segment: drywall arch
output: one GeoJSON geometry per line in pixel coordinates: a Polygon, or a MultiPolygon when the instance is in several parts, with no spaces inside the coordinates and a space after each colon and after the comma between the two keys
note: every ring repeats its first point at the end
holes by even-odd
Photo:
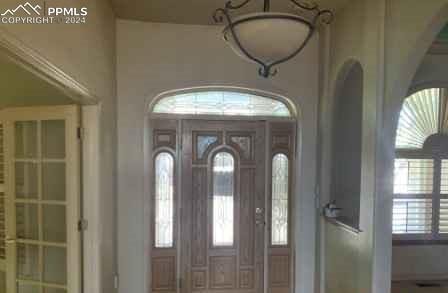
{"type": "Polygon", "coordinates": [[[382,107],[382,122],[378,131],[379,141],[376,152],[376,195],[375,202],[373,266],[373,293],[380,293],[390,290],[392,254],[392,219],[393,165],[395,154],[395,138],[399,115],[402,103],[409,93],[429,84],[412,86],[413,79],[427,51],[440,31],[448,20],[448,6],[447,1],[436,1],[429,3],[398,1],[391,5],[386,25],[390,25],[396,15],[400,14],[406,18],[402,24],[395,24],[396,27],[389,27],[386,46],[386,59],[392,62],[386,62],[385,97],[382,107]],[[407,35],[401,38],[402,28],[406,28],[407,35]],[[407,40],[400,46],[396,46],[397,42],[401,44],[403,39],[407,40]],[[410,16],[421,17],[418,21],[410,16]],[[409,30],[413,25],[419,29],[409,30]]]}

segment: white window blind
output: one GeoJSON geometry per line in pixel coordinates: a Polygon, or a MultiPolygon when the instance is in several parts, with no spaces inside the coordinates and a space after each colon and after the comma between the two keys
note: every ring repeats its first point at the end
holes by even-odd
{"type": "Polygon", "coordinates": [[[412,159],[400,158],[395,160],[394,181],[393,220],[393,234],[432,234],[433,212],[433,200],[434,160],[430,159],[412,159]]]}
{"type": "Polygon", "coordinates": [[[432,232],[432,199],[424,199],[410,198],[406,199],[396,198],[393,205],[393,232],[396,234],[428,234],[432,232]]]}
{"type": "Polygon", "coordinates": [[[441,167],[441,186],[440,190],[441,194],[444,194],[448,195],[448,160],[442,160],[441,167]]]}
{"type": "Polygon", "coordinates": [[[428,194],[433,192],[433,179],[434,161],[430,159],[395,159],[394,186],[394,194],[428,194]]]}
{"type": "Polygon", "coordinates": [[[448,199],[446,198],[442,198],[441,200],[440,198],[440,203],[439,222],[439,233],[443,234],[447,234],[448,232],[448,199]]]}

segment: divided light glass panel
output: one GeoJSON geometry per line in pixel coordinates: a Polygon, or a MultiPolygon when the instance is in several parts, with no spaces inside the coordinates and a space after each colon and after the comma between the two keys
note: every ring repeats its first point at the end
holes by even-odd
{"type": "Polygon", "coordinates": [[[432,88],[420,91],[407,98],[404,102],[400,115],[397,131],[396,144],[396,149],[421,149],[426,139],[431,135],[439,132],[440,114],[441,89],[437,88],[432,88]]]}
{"type": "Polygon", "coordinates": [[[172,155],[166,152],[162,152],[156,156],[155,163],[155,247],[160,248],[165,248],[172,247],[174,243],[173,238],[174,214],[174,159],[172,155]]]}
{"type": "Polygon", "coordinates": [[[203,92],[197,92],[181,94],[163,98],[154,106],[153,113],[178,114],[207,115],[228,115],[251,116],[262,116],[285,117],[290,117],[291,113],[285,104],[277,100],[265,97],[245,93],[218,91],[207,91],[203,92]]]}
{"type": "Polygon", "coordinates": [[[14,187],[15,193],[14,204],[16,247],[15,255],[17,293],[40,292],[57,292],[66,293],[68,289],[68,280],[69,276],[67,258],[67,252],[69,248],[67,229],[66,172],[66,153],[65,138],[66,126],[64,120],[44,120],[40,121],[17,121],[14,125],[15,148],[14,155],[14,187]]]}
{"type": "Polygon", "coordinates": [[[289,161],[286,155],[282,154],[278,154],[274,156],[272,163],[272,224],[271,222],[272,229],[271,240],[273,245],[288,245],[288,221],[289,177],[289,161]]]}
{"type": "Polygon", "coordinates": [[[213,246],[233,246],[234,240],[234,172],[235,168],[234,163],[234,159],[232,155],[226,152],[221,152],[216,155],[213,161],[213,246]]]}

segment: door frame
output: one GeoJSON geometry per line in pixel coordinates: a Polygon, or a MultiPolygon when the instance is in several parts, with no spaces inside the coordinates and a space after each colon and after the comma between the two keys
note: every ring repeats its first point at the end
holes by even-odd
{"type": "MultiPolygon", "coordinates": [[[[146,113],[144,125],[144,178],[149,179],[144,181],[144,213],[145,227],[151,227],[152,208],[151,201],[153,182],[153,139],[154,129],[152,121],[157,120],[175,120],[178,124],[178,129],[182,129],[182,121],[187,120],[200,120],[204,121],[208,120],[227,121],[259,121],[265,123],[266,131],[266,144],[269,143],[268,138],[270,131],[269,127],[271,122],[293,122],[295,127],[295,137],[293,150],[291,152],[293,164],[290,171],[293,176],[290,176],[290,203],[291,211],[289,233],[291,256],[292,261],[291,280],[291,293],[296,292],[296,273],[298,266],[295,262],[297,253],[296,248],[296,224],[297,214],[296,199],[294,194],[297,189],[297,179],[300,172],[299,163],[299,159],[300,123],[296,113],[296,110],[288,100],[274,98],[287,105],[291,112],[291,117],[244,116],[206,115],[174,114],[146,113]]],[[[144,241],[145,276],[147,276],[144,280],[144,287],[149,292],[153,291],[149,280],[152,274],[151,267],[151,253],[153,240],[151,233],[152,229],[144,229],[143,233],[144,241]]],[[[268,253],[270,247],[269,242],[270,237],[266,224],[264,258],[265,258],[264,269],[264,293],[267,293],[269,288],[268,279],[269,268],[268,263],[269,260],[268,253]]],[[[266,145],[266,169],[265,173],[267,177],[271,174],[271,164],[269,158],[268,145],[266,145]]],[[[167,95],[165,94],[160,96],[149,105],[150,110],[158,100],[167,95]]],[[[177,170],[181,170],[181,159],[178,159],[175,166],[177,170]]],[[[176,271],[178,277],[181,272],[181,266],[176,263],[176,271]]],[[[177,183],[182,182],[181,172],[178,173],[177,183]]],[[[176,280],[176,293],[180,292],[179,284],[176,280]]],[[[259,92],[247,90],[245,92],[259,94],[259,92]]],[[[178,246],[177,256],[180,257],[180,246],[178,246]]],[[[219,88],[228,91],[232,91],[232,88],[219,88]]],[[[262,94],[270,98],[275,96],[262,94]]],[[[177,136],[181,137],[183,133],[178,133],[177,136]]],[[[266,201],[269,199],[268,194],[266,194],[266,201]]],[[[271,180],[266,178],[266,184],[271,180]]],[[[177,196],[181,196],[180,189],[177,196]]],[[[179,149],[177,156],[181,155],[179,149]]],[[[218,89],[214,86],[212,89],[218,89]]],[[[183,184],[176,184],[180,186],[183,184]]]]}
{"type": "MultiPolygon", "coordinates": [[[[82,141],[82,156],[81,160],[82,168],[82,189],[83,197],[89,199],[88,204],[81,207],[84,217],[90,225],[84,234],[83,245],[89,249],[85,250],[83,261],[83,286],[86,292],[98,293],[102,292],[101,245],[101,229],[100,206],[101,191],[100,170],[100,159],[101,153],[100,149],[101,121],[101,99],[87,87],[80,83],[38,52],[26,44],[4,28],[0,28],[0,55],[5,57],[29,72],[55,87],[72,99],[76,103],[81,105],[82,126],[84,135],[82,141]]],[[[115,288],[119,279],[115,275],[115,288]]]]}

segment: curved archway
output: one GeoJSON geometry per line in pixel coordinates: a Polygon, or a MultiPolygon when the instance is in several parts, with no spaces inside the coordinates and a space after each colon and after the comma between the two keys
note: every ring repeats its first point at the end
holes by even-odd
{"type": "Polygon", "coordinates": [[[360,200],[361,186],[361,167],[362,133],[363,93],[363,84],[364,74],[363,69],[360,63],[354,60],[350,60],[344,65],[339,74],[335,87],[335,93],[332,141],[331,200],[336,202],[337,206],[341,208],[340,221],[359,229],[360,200]]]}
{"type": "MultiPolygon", "coordinates": [[[[390,75],[386,81],[386,97],[383,108],[380,151],[378,152],[379,156],[377,160],[377,202],[379,203],[375,211],[375,230],[377,247],[374,253],[374,257],[376,265],[373,272],[373,278],[383,284],[382,289],[390,288],[391,278],[392,274],[391,270],[392,266],[392,226],[393,188],[395,149],[395,142],[400,113],[403,102],[408,95],[429,86],[433,86],[435,84],[418,84],[411,86],[413,80],[422,60],[436,37],[448,20],[448,5],[440,6],[439,10],[434,13],[428,20],[425,29],[416,35],[412,43],[412,47],[398,65],[395,69],[394,73],[390,75]]],[[[384,290],[380,290],[376,292],[384,292],[384,290]]]]}
{"type": "Polygon", "coordinates": [[[413,79],[425,55],[440,32],[447,23],[448,21],[448,3],[436,13],[428,23],[424,31],[415,39],[414,46],[406,58],[404,58],[401,66],[398,70],[396,76],[396,80],[390,82],[391,86],[387,94],[389,99],[386,116],[388,118],[393,117],[392,125],[394,130],[398,122],[398,115],[400,111],[402,103],[409,93],[413,79]]]}

